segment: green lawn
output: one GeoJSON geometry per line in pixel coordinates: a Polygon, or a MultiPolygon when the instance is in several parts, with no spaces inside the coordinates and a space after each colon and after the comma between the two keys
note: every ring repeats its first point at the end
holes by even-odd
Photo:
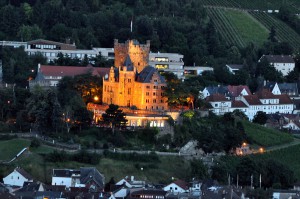
{"type": "Polygon", "coordinates": [[[263,126],[246,121],[243,121],[244,128],[246,133],[249,137],[254,143],[255,144],[262,146],[267,147],[278,145],[286,143],[289,143],[293,141],[293,136],[289,134],[272,129],[263,127],[263,126]]]}

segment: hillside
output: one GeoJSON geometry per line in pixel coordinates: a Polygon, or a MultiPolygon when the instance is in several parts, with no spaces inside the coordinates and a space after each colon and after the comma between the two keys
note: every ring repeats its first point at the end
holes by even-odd
{"type": "Polygon", "coordinates": [[[203,5],[208,6],[217,6],[235,8],[241,9],[258,10],[266,11],[269,10],[279,10],[281,6],[285,5],[289,7],[294,13],[299,13],[300,11],[300,1],[296,0],[284,0],[286,1],[280,0],[262,0],[264,1],[258,0],[200,0],[203,5]]]}
{"type": "Polygon", "coordinates": [[[244,47],[251,42],[259,46],[260,46],[267,40],[268,36],[269,30],[265,27],[253,17],[246,12],[241,10],[231,9],[226,9],[215,7],[207,7],[207,12],[209,16],[213,21],[215,25],[217,30],[225,41],[227,45],[234,45],[240,47],[244,47]]]}

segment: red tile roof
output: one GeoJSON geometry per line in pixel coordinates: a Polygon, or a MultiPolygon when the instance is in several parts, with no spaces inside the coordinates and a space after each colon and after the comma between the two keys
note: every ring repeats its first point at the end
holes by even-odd
{"type": "Polygon", "coordinates": [[[237,86],[233,86],[229,85],[228,87],[227,85],[228,90],[231,94],[234,98],[235,97],[240,96],[242,91],[243,91],[244,88],[245,90],[248,94],[249,95],[251,95],[251,92],[249,88],[247,87],[249,86],[241,85],[237,86]]]}
{"type": "Polygon", "coordinates": [[[259,99],[278,99],[278,95],[274,95],[271,91],[265,88],[264,88],[260,90],[255,94],[257,95],[259,99]]]}
{"type": "Polygon", "coordinates": [[[277,95],[277,98],[279,98],[279,103],[282,104],[293,104],[292,100],[290,98],[287,94],[283,94],[281,95],[277,95]]]}
{"type": "Polygon", "coordinates": [[[172,182],[181,188],[185,190],[188,190],[188,183],[182,180],[177,180],[174,182],[172,182]]]}
{"type": "Polygon", "coordinates": [[[40,70],[41,73],[45,76],[62,76],[60,77],[69,76],[73,76],[85,74],[90,73],[93,75],[98,76],[102,76],[102,77],[109,73],[110,68],[103,68],[93,67],[90,65],[82,67],[83,66],[59,66],[45,65],[41,65],[40,70]]]}
{"type": "Polygon", "coordinates": [[[230,101],[223,95],[218,93],[214,94],[213,94],[207,97],[206,100],[209,102],[225,101],[230,101]]]}
{"type": "Polygon", "coordinates": [[[241,108],[246,107],[247,108],[248,107],[245,103],[241,101],[235,101],[237,100],[233,101],[232,102],[232,108],[241,108]]]}
{"type": "Polygon", "coordinates": [[[244,96],[245,100],[247,101],[249,105],[262,105],[262,104],[257,95],[247,95],[249,96],[244,96]]]}

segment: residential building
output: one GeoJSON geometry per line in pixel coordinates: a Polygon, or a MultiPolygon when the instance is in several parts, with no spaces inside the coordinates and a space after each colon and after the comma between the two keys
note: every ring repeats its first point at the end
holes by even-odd
{"type": "Polygon", "coordinates": [[[73,77],[77,75],[90,74],[94,76],[98,76],[99,78],[104,77],[108,74],[110,69],[108,68],[104,68],[94,67],[90,64],[86,66],[82,67],[83,66],[62,66],[44,65],[40,65],[39,63],[38,68],[37,75],[35,79],[30,81],[29,84],[30,89],[36,85],[39,85],[45,87],[53,87],[57,86],[59,82],[64,76],[73,77]]]}
{"type": "Polygon", "coordinates": [[[284,83],[270,82],[266,82],[265,80],[263,87],[268,89],[275,95],[282,94],[286,94],[290,97],[293,98],[297,98],[299,97],[299,93],[298,84],[296,83],[284,83]]]}
{"type": "Polygon", "coordinates": [[[159,52],[155,53],[151,52],[150,54],[149,52],[149,65],[150,65],[156,68],[158,71],[163,72],[168,72],[173,73],[180,79],[184,79],[184,68],[183,55],[176,53],[163,53],[159,52]]]}
{"type": "Polygon", "coordinates": [[[22,187],[25,181],[26,182],[32,182],[33,180],[32,176],[26,172],[26,171],[19,167],[18,167],[14,169],[14,171],[5,177],[3,179],[3,183],[6,185],[22,187]]]}
{"type": "Polygon", "coordinates": [[[282,73],[284,77],[285,76],[289,74],[289,72],[290,72],[294,70],[295,66],[295,62],[293,58],[289,55],[263,55],[259,60],[258,62],[263,61],[261,60],[266,59],[271,65],[275,67],[275,69],[282,73]]]}
{"type": "Polygon", "coordinates": [[[243,65],[237,64],[226,64],[226,68],[228,69],[230,73],[235,74],[235,73],[243,68],[243,65]]]}
{"type": "Polygon", "coordinates": [[[223,95],[228,99],[234,99],[237,97],[245,95],[251,95],[251,92],[248,86],[243,85],[235,86],[230,86],[232,85],[227,86],[223,86],[217,85],[219,86],[211,86],[205,87],[203,91],[201,93],[202,96],[200,96],[204,99],[211,95],[215,94],[219,94],[223,95]]]}
{"type": "Polygon", "coordinates": [[[291,114],[294,108],[294,104],[287,94],[283,94],[279,95],[275,95],[267,89],[263,89],[258,92],[252,95],[243,95],[237,98],[231,100],[227,99],[224,95],[218,94],[214,94],[206,99],[212,106],[211,110],[218,115],[222,115],[227,112],[231,112],[237,109],[242,110],[251,121],[258,111],[262,111],[268,114],[277,113],[286,113],[291,114]]]}
{"type": "Polygon", "coordinates": [[[143,189],[139,190],[132,190],[127,198],[130,199],[164,199],[166,198],[166,194],[167,192],[162,190],[156,189],[143,189]]]}
{"type": "Polygon", "coordinates": [[[90,190],[103,190],[105,180],[103,175],[95,168],[91,167],[92,168],[84,167],[79,169],[81,170],[66,169],[53,169],[52,176],[52,185],[65,185],[67,188],[72,187],[85,187],[89,189],[90,190]]]}
{"type": "Polygon", "coordinates": [[[175,194],[178,193],[188,192],[189,190],[188,183],[184,182],[186,181],[181,180],[177,180],[164,187],[163,188],[164,191],[167,191],[175,194]]]}

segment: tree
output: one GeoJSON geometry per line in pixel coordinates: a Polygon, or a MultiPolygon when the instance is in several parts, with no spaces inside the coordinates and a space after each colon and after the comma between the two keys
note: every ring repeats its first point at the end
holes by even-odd
{"type": "Polygon", "coordinates": [[[274,26],[272,26],[269,34],[268,40],[270,40],[272,42],[277,42],[278,41],[276,31],[274,26]]]}
{"type": "Polygon", "coordinates": [[[262,111],[258,111],[254,117],[253,122],[256,123],[263,125],[265,124],[268,118],[267,119],[267,115],[266,113],[262,111]]]}
{"type": "Polygon", "coordinates": [[[191,170],[191,175],[192,179],[194,177],[197,179],[204,179],[208,177],[209,176],[208,172],[208,168],[204,165],[202,161],[198,160],[193,160],[190,162],[191,170]]]}
{"type": "Polygon", "coordinates": [[[112,129],[113,135],[114,133],[115,127],[124,127],[126,124],[127,120],[125,117],[126,115],[121,109],[120,110],[118,105],[110,104],[108,110],[107,108],[104,114],[102,114],[102,116],[103,122],[111,127],[112,129]]]}

